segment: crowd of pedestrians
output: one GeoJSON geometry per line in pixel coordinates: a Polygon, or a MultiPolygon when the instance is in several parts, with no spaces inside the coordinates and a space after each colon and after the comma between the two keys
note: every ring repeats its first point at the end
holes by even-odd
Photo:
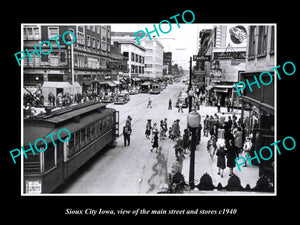
{"type": "Polygon", "coordinates": [[[203,136],[210,137],[207,143],[207,149],[210,157],[213,162],[214,156],[217,156],[217,160],[218,174],[223,178],[223,172],[226,167],[229,167],[230,176],[232,176],[234,167],[236,167],[235,159],[241,156],[239,154],[244,154],[250,151],[252,146],[251,137],[245,138],[244,124],[241,119],[237,119],[235,115],[225,118],[224,113],[220,116],[214,113],[214,116],[206,116],[203,122],[204,127],[204,131],[203,136]]]}

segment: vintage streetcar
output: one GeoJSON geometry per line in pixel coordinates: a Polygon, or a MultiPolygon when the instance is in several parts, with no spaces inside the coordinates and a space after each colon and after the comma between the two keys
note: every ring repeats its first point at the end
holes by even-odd
{"type": "Polygon", "coordinates": [[[71,139],[66,132],[66,136],[61,138],[65,140],[69,139],[69,141],[63,142],[59,141],[57,136],[52,136],[53,140],[49,138],[45,139],[47,142],[47,149],[43,151],[45,143],[41,142],[37,147],[41,152],[35,151],[35,155],[30,151],[27,152],[27,160],[24,156],[23,172],[24,176],[23,184],[25,194],[32,194],[49,193],[54,191],[58,187],[66,181],[69,177],[92,157],[103,149],[108,145],[113,143],[119,134],[119,112],[111,108],[106,108],[106,104],[102,103],[87,102],[80,104],[24,119],[24,149],[29,149],[28,143],[34,143],[37,139],[42,138],[54,132],[56,133],[62,128],[68,129],[71,134],[71,139]]]}

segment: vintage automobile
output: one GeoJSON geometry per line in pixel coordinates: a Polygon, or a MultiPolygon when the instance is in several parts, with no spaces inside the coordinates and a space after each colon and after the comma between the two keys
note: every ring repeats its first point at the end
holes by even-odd
{"type": "Polygon", "coordinates": [[[178,98],[176,103],[176,107],[179,107],[179,103],[182,103],[182,108],[187,108],[188,106],[188,98],[186,97],[181,97],[183,96],[179,97],[178,98]]]}
{"type": "Polygon", "coordinates": [[[139,93],[139,90],[137,89],[130,89],[129,91],[129,95],[135,95],[139,93]]]}
{"type": "Polygon", "coordinates": [[[159,84],[152,84],[152,88],[150,90],[150,94],[159,94],[161,90],[161,85],[159,84]]]}
{"type": "Polygon", "coordinates": [[[110,103],[114,102],[114,97],[111,95],[105,95],[102,100],[101,102],[106,103],[110,103]]]}
{"type": "Polygon", "coordinates": [[[125,103],[129,102],[130,98],[128,93],[120,93],[116,98],[114,104],[127,104],[125,103]]]}
{"type": "Polygon", "coordinates": [[[127,102],[125,98],[125,94],[119,94],[116,98],[114,104],[126,104],[127,102]]]}

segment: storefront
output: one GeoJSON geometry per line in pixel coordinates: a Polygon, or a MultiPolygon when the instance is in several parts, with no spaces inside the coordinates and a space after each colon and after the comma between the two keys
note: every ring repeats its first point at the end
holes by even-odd
{"type": "Polygon", "coordinates": [[[230,99],[232,96],[232,90],[233,86],[231,85],[217,85],[213,87],[213,90],[217,100],[218,98],[220,101],[221,106],[225,106],[226,105],[225,102],[226,104],[226,99],[230,99]]]}
{"type": "MultiPolygon", "coordinates": [[[[241,117],[243,120],[245,127],[245,131],[246,137],[252,134],[253,138],[252,141],[254,146],[251,152],[252,153],[251,157],[255,156],[254,155],[254,150],[258,153],[260,149],[264,146],[269,146],[275,141],[274,124],[275,124],[274,117],[274,84],[270,84],[269,86],[263,86],[254,90],[251,92],[245,88],[242,98],[241,96],[242,108],[241,117]]],[[[274,166],[273,168],[274,157],[266,161],[261,160],[259,165],[256,160],[251,161],[259,167],[259,176],[264,175],[268,177],[272,180],[274,179],[274,166]]],[[[243,76],[251,82],[254,81],[253,75],[258,75],[251,73],[244,73],[243,76]]],[[[262,154],[265,158],[268,158],[270,153],[265,151],[265,156],[263,151],[262,154]]],[[[275,155],[274,148],[273,150],[273,156],[275,155]]]]}

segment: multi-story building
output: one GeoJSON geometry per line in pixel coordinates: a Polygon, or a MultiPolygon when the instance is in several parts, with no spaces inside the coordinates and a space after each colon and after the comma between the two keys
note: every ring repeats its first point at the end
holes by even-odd
{"type": "MultiPolygon", "coordinates": [[[[159,40],[153,36],[152,40],[146,39],[148,38],[143,38],[140,42],[142,47],[145,49],[144,66],[144,75],[148,77],[152,77],[161,76],[163,75],[163,46],[159,40]]],[[[112,32],[112,35],[114,39],[119,41],[123,40],[136,42],[136,37],[134,36],[134,32],[112,32]]],[[[135,57],[131,55],[127,57],[135,57]]]]}
{"type": "MultiPolygon", "coordinates": [[[[275,25],[261,26],[248,26],[249,36],[247,43],[247,56],[246,60],[245,71],[241,73],[240,80],[244,82],[247,78],[249,83],[254,83],[255,83],[254,76],[259,77],[266,83],[269,83],[270,79],[269,75],[259,76],[262,72],[267,71],[271,74],[273,82],[266,86],[261,84],[259,89],[253,84],[252,87],[253,91],[250,91],[248,87],[244,89],[241,99],[243,104],[242,107],[242,117],[244,120],[246,135],[248,135],[251,131],[253,134],[254,150],[259,151],[261,147],[268,146],[275,141],[274,138],[274,100],[275,88],[274,83],[275,81],[274,70],[269,70],[275,67],[275,25]],[[244,110],[246,109],[250,109],[249,111],[244,110]]],[[[265,175],[273,180],[274,178],[273,174],[274,170],[273,165],[273,156],[269,161],[261,160],[259,171],[259,175],[265,175]]],[[[269,157],[270,152],[266,154],[265,158],[269,157]]],[[[253,164],[257,162],[254,159],[253,164]]]]}
{"type": "MultiPolygon", "coordinates": [[[[111,26],[96,25],[89,25],[91,26],[79,25],[62,26],[58,25],[23,25],[23,32],[24,49],[28,49],[29,52],[34,52],[34,46],[39,46],[42,41],[49,41],[52,46],[52,51],[48,55],[40,54],[40,58],[36,53],[31,55],[32,61],[27,57],[23,60],[24,68],[24,86],[33,87],[40,83],[46,102],[49,92],[55,94],[68,92],[73,94],[91,87],[91,82],[96,79],[100,79],[101,76],[105,76],[109,71],[107,68],[107,62],[110,61],[110,36],[111,26]],[[66,45],[61,38],[65,31],[71,31],[75,34],[76,40],[72,45],[66,45]],[[61,35],[57,39],[60,46],[58,46],[55,39],[49,40],[57,35],[61,35]]],[[[45,49],[50,46],[44,46],[45,49]]]]}
{"type": "Polygon", "coordinates": [[[75,79],[82,85],[84,89],[90,87],[92,81],[96,80],[100,80],[110,72],[107,68],[107,65],[110,60],[111,28],[110,26],[95,25],[83,26],[78,25],[74,31],[76,34],[77,41],[74,45],[74,61],[75,79]]]}
{"type": "Polygon", "coordinates": [[[234,83],[238,81],[239,74],[245,70],[246,45],[247,35],[247,31],[244,26],[236,25],[217,25],[219,26],[214,26],[212,30],[204,30],[200,32],[200,48],[197,56],[198,60],[196,67],[199,71],[199,76],[205,74],[205,85],[210,94],[215,96],[218,99],[220,99],[221,105],[225,105],[226,100],[231,98],[232,104],[236,98],[234,87],[234,83]]]}
{"type": "Polygon", "coordinates": [[[162,76],[163,74],[163,50],[164,48],[160,41],[157,38],[153,37],[152,40],[147,39],[141,40],[141,45],[146,49],[145,54],[145,75],[151,77],[155,77],[162,76]]]}
{"type": "Polygon", "coordinates": [[[127,58],[128,69],[128,73],[130,78],[136,78],[140,76],[140,75],[144,75],[145,63],[144,65],[145,57],[145,50],[147,50],[143,47],[138,45],[134,40],[128,39],[119,39],[118,36],[112,36],[112,42],[116,42],[120,44],[121,50],[122,55],[127,58]]]}
{"type": "Polygon", "coordinates": [[[171,74],[172,74],[172,52],[164,52],[163,55],[163,65],[165,66],[165,70],[163,71],[165,71],[164,75],[171,74]]]}

